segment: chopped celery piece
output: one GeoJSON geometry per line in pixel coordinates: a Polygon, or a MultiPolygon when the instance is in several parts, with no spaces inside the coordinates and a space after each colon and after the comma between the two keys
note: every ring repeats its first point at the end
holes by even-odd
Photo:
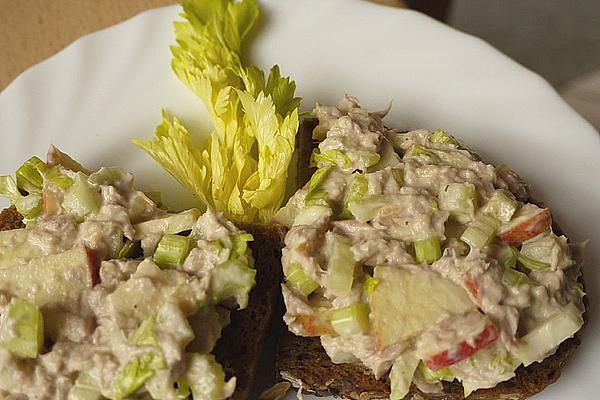
{"type": "Polygon", "coordinates": [[[331,232],[327,232],[327,237],[331,242],[331,252],[327,267],[327,288],[334,292],[342,294],[347,293],[351,290],[353,282],[356,263],[350,245],[346,242],[346,238],[331,232]]]}
{"type": "Polygon", "coordinates": [[[42,196],[37,193],[31,193],[18,199],[14,204],[17,210],[21,215],[27,219],[31,219],[35,218],[40,215],[43,208],[42,196]]]}
{"type": "Polygon", "coordinates": [[[509,371],[513,371],[517,368],[520,363],[518,360],[516,360],[508,354],[506,355],[496,355],[492,357],[489,361],[489,365],[496,371],[500,373],[505,373],[509,371]]]}
{"type": "Polygon", "coordinates": [[[429,138],[432,143],[447,144],[451,144],[458,145],[458,143],[454,137],[446,132],[440,129],[439,129],[435,131],[435,132],[431,134],[429,138]]]}
{"type": "Polygon", "coordinates": [[[232,260],[229,260],[219,265],[211,270],[210,291],[213,303],[216,304],[229,298],[235,298],[240,308],[245,308],[248,303],[249,292],[255,284],[256,269],[250,268],[247,261],[241,258],[232,260]]]}
{"type": "Polygon", "coordinates": [[[148,199],[149,199],[153,202],[160,208],[167,208],[163,206],[162,197],[162,193],[159,191],[145,191],[144,193],[148,199]]]}
{"type": "Polygon", "coordinates": [[[526,274],[511,268],[507,267],[503,270],[502,281],[504,285],[511,287],[518,287],[527,284],[532,285],[536,283],[529,278],[526,274]]]}
{"type": "Polygon", "coordinates": [[[232,395],[235,388],[235,378],[225,382],[225,374],[221,366],[211,354],[199,354],[196,353],[188,355],[188,368],[184,377],[191,390],[193,399],[200,400],[221,400],[229,398],[232,395]]]}
{"type": "Polygon", "coordinates": [[[412,352],[403,355],[395,360],[391,369],[389,376],[391,387],[390,400],[401,400],[405,398],[410,388],[414,374],[419,364],[419,360],[414,352],[412,352]]]}
{"type": "Polygon", "coordinates": [[[101,392],[97,384],[88,374],[84,373],[80,373],[74,385],[69,392],[67,400],[99,400],[103,399],[101,392]]]}
{"type": "Polygon", "coordinates": [[[348,206],[350,202],[356,201],[361,199],[367,195],[368,191],[368,182],[365,176],[361,174],[355,174],[351,185],[347,192],[345,201],[342,209],[339,215],[340,219],[351,219],[353,216],[348,206]]]}
{"type": "Polygon", "coordinates": [[[428,381],[449,380],[453,380],[454,376],[450,369],[447,367],[442,368],[435,371],[432,371],[424,362],[420,362],[418,367],[424,378],[428,381]]]}
{"type": "Polygon", "coordinates": [[[300,265],[296,263],[293,263],[287,268],[285,276],[287,282],[291,285],[297,290],[306,296],[307,296],[319,288],[319,284],[306,275],[306,274],[300,265]]]}
{"type": "Polygon", "coordinates": [[[400,186],[404,184],[404,175],[403,171],[399,169],[394,168],[390,170],[394,179],[397,183],[400,186]]]}
{"type": "Polygon", "coordinates": [[[439,237],[432,236],[432,237],[414,242],[414,246],[416,257],[417,263],[422,264],[430,264],[436,261],[440,258],[442,254],[441,250],[441,246],[439,237]]]}
{"type": "Polygon", "coordinates": [[[417,144],[414,144],[411,149],[411,153],[409,153],[413,156],[423,156],[429,158],[432,164],[439,164],[441,160],[439,156],[430,150],[429,150],[422,146],[417,144]]]}
{"type": "Polygon", "coordinates": [[[359,162],[363,171],[363,172],[368,168],[373,166],[379,163],[381,157],[378,153],[369,151],[358,151],[356,152],[359,156],[359,162]]]}
{"type": "Polygon", "coordinates": [[[510,268],[514,268],[516,264],[517,259],[518,251],[515,247],[511,246],[503,246],[499,251],[497,255],[498,262],[501,266],[510,268]]]}
{"type": "Polygon", "coordinates": [[[392,168],[398,165],[401,160],[399,155],[395,151],[392,143],[388,142],[383,142],[379,151],[380,157],[379,161],[369,169],[369,172],[379,171],[389,167],[392,168]]]}
{"type": "Polygon", "coordinates": [[[237,234],[231,237],[232,243],[231,253],[233,258],[238,258],[247,255],[248,251],[248,242],[253,241],[254,237],[249,233],[243,233],[237,234]]]}
{"type": "Polygon", "coordinates": [[[430,207],[431,211],[439,211],[439,208],[438,203],[434,198],[430,200],[430,207]]]}
{"type": "Polygon", "coordinates": [[[332,215],[332,210],[328,206],[320,205],[312,205],[314,206],[309,206],[301,210],[295,217],[292,226],[307,225],[309,226],[314,225],[320,220],[326,217],[332,215]]]}
{"type": "Polygon", "coordinates": [[[306,206],[321,205],[328,206],[328,198],[329,196],[327,192],[323,187],[324,182],[332,170],[333,167],[329,166],[318,169],[312,176],[308,184],[308,191],[304,201],[306,206]]]}
{"type": "Polygon", "coordinates": [[[370,300],[372,296],[375,289],[379,283],[379,279],[373,277],[367,273],[365,273],[365,280],[363,285],[363,289],[366,296],[368,300],[370,300]]]}
{"type": "Polygon", "coordinates": [[[70,188],[73,184],[74,180],[68,176],[61,173],[58,165],[54,167],[49,168],[46,172],[42,173],[43,179],[55,185],[61,189],[66,190],[70,188]]]}
{"type": "Polygon", "coordinates": [[[143,254],[140,241],[127,241],[119,251],[117,257],[118,259],[129,258],[137,258],[143,254]]]}
{"type": "Polygon", "coordinates": [[[522,246],[520,252],[524,257],[544,263],[556,266],[562,264],[562,261],[565,257],[564,251],[558,238],[554,235],[546,235],[526,242],[522,246]]]}
{"type": "Polygon", "coordinates": [[[154,254],[153,258],[156,263],[163,268],[176,268],[182,265],[190,252],[190,238],[171,234],[166,234],[161,239],[154,254]]]}
{"type": "Polygon", "coordinates": [[[164,358],[155,353],[148,353],[142,357],[133,357],[121,370],[118,374],[116,380],[114,387],[114,395],[115,400],[122,400],[139,389],[155,374],[157,369],[164,368],[164,358]]]}
{"type": "Polygon", "coordinates": [[[101,185],[113,185],[117,183],[123,179],[126,173],[120,168],[116,167],[102,167],[101,169],[94,173],[89,176],[89,182],[94,184],[101,185]]]}
{"type": "Polygon", "coordinates": [[[369,329],[369,306],[365,303],[358,303],[353,305],[337,309],[331,312],[331,324],[334,330],[341,336],[349,336],[355,334],[368,333],[369,329]]]}
{"type": "Polygon", "coordinates": [[[351,159],[343,152],[337,149],[330,150],[324,153],[319,153],[316,148],[311,155],[311,166],[315,166],[319,168],[326,166],[337,166],[341,168],[345,169],[350,167],[352,163],[351,159]]]}
{"type": "Polygon", "coordinates": [[[370,195],[348,203],[348,208],[357,221],[364,223],[374,219],[377,215],[380,209],[393,203],[397,198],[393,195],[370,195]]]}
{"type": "Polygon", "coordinates": [[[26,358],[36,358],[42,349],[44,338],[44,323],[43,316],[38,306],[27,301],[14,297],[11,301],[7,309],[0,319],[0,345],[6,350],[19,357],[26,358]]]}
{"type": "Polygon", "coordinates": [[[527,268],[531,270],[544,270],[551,267],[552,266],[548,263],[536,260],[533,259],[523,255],[524,254],[520,253],[517,256],[517,261],[527,268]]]}
{"type": "Polygon", "coordinates": [[[579,297],[584,297],[586,294],[584,290],[583,284],[581,282],[577,282],[574,286],[574,288],[573,289],[578,298],[579,297]]]}
{"type": "Polygon", "coordinates": [[[516,211],[518,206],[518,204],[511,193],[502,189],[500,189],[495,191],[489,200],[482,208],[482,212],[492,215],[502,222],[509,222],[516,211]]]}
{"type": "Polygon", "coordinates": [[[156,233],[161,234],[174,234],[190,230],[193,228],[200,216],[200,210],[193,208],[177,214],[171,214],[165,217],[142,222],[134,225],[135,235],[135,239],[137,240],[141,239],[147,235],[156,233]]]}
{"type": "Polygon", "coordinates": [[[38,193],[31,193],[25,196],[20,193],[16,183],[11,176],[0,176],[0,195],[9,199],[16,208],[19,213],[24,217],[28,219],[32,219],[39,215],[42,209],[42,196],[38,193]]]}
{"type": "Polygon", "coordinates": [[[191,398],[191,393],[190,386],[185,378],[182,378],[176,382],[176,386],[175,391],[177,400],[187,400],[191,398]]]}
{"type": "Polygon", "coordinates": [[[42,160],[35,156],[32,157],[17,169],[16,174],[17,187],[29,193],[41,191],[43,184],[43,178],[40,172],[48,169],[48,167],[42,160]]]}
{"type": "Polygon", "coordinates": [[[526,367],[536,361],[541,361],[565,340],[573,336],[583,325],[583,321],[581,313],[574,304],[569,304],[520,339],[515,351],[516,356],[526,367]]]}
{"type": "Polygon", "coordinates": [[[133,333],[131,338],[131,342],[139,346],[149,346],[158,347],[158,342],[155,335],[154,331],[156,323],[156,319],[154,317],[150,317],[143,321],[137,329],[133,333]]]}
{"type": "Polygon", "coordinates": [[[470,183],[450,183],[445,186],[438,195],[438,202],[440,209],[447,211],[458,221],[462,223],[466,223],[474,219],[475,211],[477,208],[477,194],[475,186],[470,183]]]}
{"type": "Polygon", "coordinates": [[[495,235],[496,231],[500,224],[500,222],[495,217],[484,214],[479,214],[463,233],[460,238],[463,241],[473,247],[481,249],[491,242],[495,235]]]}
{"type": "Polygon", "coordinates": [[[37,193],[31,193],[26,196],[19,198],[14,204],[17,210],[21,215],[27,219],[32,219],[37,217],[41,212],[43,208],[42,200],[42,196],[37,193]]]}
{"type": "Polygon", "coordinates": [[[66,212],[81,220],[92,217],[98,213],[102,201],[99,189],[90,184],[87,179],[87,176],[80,172],[76,176],[73,184],[66,192],[62,205],[66,212]]]}

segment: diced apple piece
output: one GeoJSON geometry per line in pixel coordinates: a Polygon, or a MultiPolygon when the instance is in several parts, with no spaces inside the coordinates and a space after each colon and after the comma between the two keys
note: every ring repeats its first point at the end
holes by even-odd
{"type": "Polygon", "coordinates": [[[547,230],[551,227],[552,221],[551,215],[549,209],[545,208],[543,209],[533,206],[536,208],[530,207],[527,211],[516,217],[508,223],[501,226],[498,235],[504,243],[515,246],[520,244],[527,240],[531,239],[547,230]]]}
{"type": "Polygon", "coordinates": [[[77,296],[86,288],[92,287],[93,281],[90,271],[90,260],[87,248],[80,246],[59,254],[46,256],[34,259],[25,265],[19,265],[0,269],[0,288],[13,296],[24,299],[39,306],[61,304],[77,296]]]}
{"type": "Polygon", "coordinates": [[[296,317],[296,321],[303,326],[304,332],[304,336],[310,336],[335,335],[336,333],[332,326],[330,322],[321,315],[300,315],[296,317]]]}
{"type": "Polygon", "coordinates": [[[101,282],[100,273],[101,259],[96,251],[95,251],[86,247],[85,248],[88,264],[88,268],[90,275],[92,286],[95,286],[101,282]]]}
{"type": "Polygon", "coordinates": [[[479,283],[474,279],[470,277],[467,277],[464,281],[466,287],[471,294],[472,294],[473,298],[477,299],[479,297],[480,287],[479,283]]]}
{"type": "Polygon", "coordinates": [[[497,331],[494,325],[488,325],[485,329],[474,338],[473,345],[466,341],[460,342],[456,348],[443,351],[424,361],[424,362],[431,371],[437,371],[443,368],[454,364],[469,357],[493,343],[498,337],[497,331]]]}
{"type": "Polygon", "coordinates": [[[464,289],[436,273],[425,268],[417,274],[403,268],[378,266],[374,271],[374,278],[379,281],[373,292],[371,303],[371,316],[374,330],[380,346],[384,348],[412,337],[450,314],[461,314],[477,308],[464,289]]]}

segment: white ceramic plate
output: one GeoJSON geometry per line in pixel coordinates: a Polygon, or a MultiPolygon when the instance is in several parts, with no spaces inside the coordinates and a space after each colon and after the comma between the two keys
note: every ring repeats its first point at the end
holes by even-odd
{"type": "MultiPolygon", "coordinates": [[[[357,0],[271,0],[262,2],[264,24],[249,53],[250,59],[265,69],[275,63],[296,80],[306,111],[318,100],[323,103],[335,102],[346,92],[358,96],[364,106],[380,110],[393,100],[393,108],[386,122],[392,127],[443,127],[462,138],[488,161],[509,164],[535,186],[535,196],[550,205],[556,218],[574,241],[590,239],[587,249],[586,278],[591,305],[590,322],[583,336],[583,344],[563,371],[562,378],[535,399],[596,399],[600,366],[600,329],[596,307],[600,293],[600,135],[562,101],[555,91],[538,76],[520,66],[480,40],[458,32],[416,12],[379,6],[357,0]]],[[[183,194],[175,182],[129,140],[135,137],[149,137],[160,120],[160,108],[166,108],[196,132],[208,132],[210,123],[199,100],[171,74],[169,45],[174,43],[171,24],[178,14],[177,6],[150,11],[114,27],[82,38],[55,56],[23,73],[0,96],[0,173],[12,173],[29,155],[43,155],[52,142],[91,167],[116,164],[135,172],[140,186],[150,190],[160,189],[171,207],[183,207],[193,204],[191,196],[183,194]]]]}

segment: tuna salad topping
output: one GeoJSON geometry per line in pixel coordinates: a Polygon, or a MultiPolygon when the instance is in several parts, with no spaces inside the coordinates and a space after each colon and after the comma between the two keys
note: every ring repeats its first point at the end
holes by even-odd
{"type": "Polygon", "coordinates": [[[282,286],[286,310],[284,319],[290,331],[299,336],[317,336],[334,363],[362,363],[378,378],[389,372],[393,400],[404,398],[412,382],[423,392],[442,392],[442,381],[460,380],[466,395],[479,388],[489,388],[513,377],[518,366],[539,362],[555,352],[560,343],[574,335],[583,326],[583,289],[580,283],[580,263],[575,263],[567,237],[553,232],[550,210],[531,202],[526,185],[508,167],[488,165],[447,132],[421,129],[402,133],[384,127],[383,114],[367,112],[354,97],[346,96],[335,106],[316,105],[314,116],[319,120],[312,137],[319,143],[310,160],[317,171],[275,216],[276,221],[289,227],[282,259],[286,281],[282,286]]]}
{"type": "Polygon", "coordinates": [[[25,218],[26,228],[0,232],[0,397],[4,399],[67,399],[71,400],[130,399],[184,399],[192,395],[198,399],[226,399],[234,392],[236,379],[226,380],[223,369],[211,353],[224,327],[228,325],[231,309],[246,307],[250,290],[255,284],[254,262],[247,244],[253,238],[213,211],[201,212],[195,209],[169,214],[146,194],[134,188],[132,175],[114,167],[103,168],[93,173],[52,147],[46,163],[34,156],[16,172],[16,180],[8,176],[0,177],[0,194],[7,196],[25,218]]]}

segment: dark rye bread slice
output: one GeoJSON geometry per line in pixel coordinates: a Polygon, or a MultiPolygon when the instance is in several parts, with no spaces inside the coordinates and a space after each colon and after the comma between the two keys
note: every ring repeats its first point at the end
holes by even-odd
{"type": "Polygon", "coordinates": [[[275,319],[281,318],[282,312],[282,303],[280,285],[282,281],[281,252],[285,231],[282,227],[251,224],[237,224],[239,228],[251,233],[255,239],[250,244],[257,272],[256,279],[256,286],[251,290],[248,307],[231,313],[231,324],[227,326],[218,342],[214,352],[218,361],[222,364],[228,377],[235,376],[237,380],[236,390],[231,398],[233,400],[254,399],[258,397],[259,392],[275,382],[276,374],[274,368],[274,347],[269,361],[260,366],[260,362],[264,343],[273,346],[277,343],[278,335],[271,330],[271,326],[275,319]],[[255,380],[257,376],[264,378],[255,380]]]}
{"type": "MultiPolygon", "coordinates": [[[[321,345],[319,338],[306,338],[287,333],[280,341],[277,359],[277,367],[282,379],[290,381],[295,387],[302,387],[304,393],[311,393],[321,396],[333,396],[357,400],[363,400],[389,398],[391,384],[386,376],[377,381],[370,370],[358,364],[334,364],[330,359],[321,345]]],[[[539,392],[559,378],[561,368],[580,343],[576,337],[563,342],[555,354],[547,358],[541,363],[536,363],[526,368],[520,367],[516,372],[516,376],[490,389],[481,389],[474,392],[467,398],[471,400],[516,400],[525,399],[539,392]]],[[[441,393],[423,393],[413,384],[406,399],[456,400],[464,399],[462,384],[443,382],[444,387],[441,393]]]]}
{"type": "MultiPolygon", "coordinates": [[[[357,400],[364,400],[388,398],[390,393],[390,383],[387,375],[377,381],[370,370],[359,364],[334,364],[321,346],[319,338],[298,337],[284,329],[278,345],[277,360],[277,369],[280,380],[289,381],[296,388],[302,388],[303,392],[323,396],[332,396],[357,400]]],[[[518,400],[525,399],[538,393],[559,378],[561,368],[579,345],[580,330],[573,338],[567,340],[561,344],[555,354],[547,358],[541,363],[535,363],[526,368],[522,366],[515,371],[516,376],[490,389],[481,389],[474,392],[467,398],[471,400],[518,400]]],[[[311,142],[312,131],[317,124],[316,118],[303,120],[298,131],[304,146],[299,163],[299,180],[300,186],[307,182],[314,171],[309,165],[310,155],[316,144],[311,142]]],[[[443,391],[439,393],[423,393],[413,384],[405,400],[453,400],[464,399],[462,384],[455,382],[443,382],[443,391]]],[[[553,222],[553,231],[560,235],[564,233],[557,224],[553,222]]],[[[530,199],[530,201],[542,206],[540,202],[530,199]]],[[[583,286],[583,277],[578,280],[583,286]]],[[[587,296],[584,301],[587,310],[587,296]]]]}
{"type": "MultiPolygon", "coordinates": [[[[257,285],[251,290],[248,307],[244,310],[231,312],[231,324],[227,326],[217,344],[215,351],[216,358],[223,366],[228,377],[237,376],[237,382],[236,389],[231,400],[241,400],[258,398],[252,393],[259,393],[265,386],[275,382],[274,359],[274,349],[272,358],[268,363],[268,371],[259,370],[259,362],[265,340],[271,343],[276,343],[277,336],[269,330],[274,317],[280,317],[282,313],[280,286],[282,279],[282,273],[280,265],[281,251],[285,234],[284,228],[250,224],[246,225],[237,225],[254,236],[254,240],[250,245],[255,259],[256,277],[257,285]],[[268,374],[270,378],[262,382],[263,387],[253,385],[257,373],[268,374]]],[[[13,206],[0,212],[0,231],[15,229],[24,227],[21,217],[13,206]]]]}
{"type": "Polygon", "coordinates": [[[0,214],[0,231],[10,230],[15,229],[23,228],[24,226],[22,221],[22,217],[16,210],[14,206],[10,207],[1,211],[0,214]]]}

